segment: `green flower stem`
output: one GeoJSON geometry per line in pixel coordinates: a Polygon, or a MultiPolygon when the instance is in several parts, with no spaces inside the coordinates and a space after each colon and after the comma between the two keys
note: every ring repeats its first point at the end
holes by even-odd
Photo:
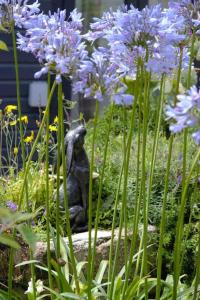
{"type": "Polygon", "coordinates": [[[62,86],[60,83],[58,86],[58,99],[57,97],[58,105],[58,118],[59,122],[58,122],[57,141],[57,161],[56,184],[56,251],[57,259],[61,258],[60,257],[60,190],[60,170],[61,160],[63,165],[65,163],[65,159],[64,161],[62,161],[61,156],[61,127],[62,125],[60,119],[61,121],[61,113],[60,104],[62,108],[62,86]],[[60,94],[61,92],[61,96],[60,94]],[[61,101],[61,105],[60,103],[61,101]]]}
{"type": "MultiPolygon", "coordinates": [[[[174,283],[173,294],[173,298],[174,300],[177,294],[177,287],[181,269],[181,262],[180,255],[181,251],[182,250],[178,249],[177,240],[179,240],[179,235],[183,236],[183,228],[181,227],[182,228],[177,228],[176,235],[174,253],[174,259],[178,259],[178,261],[174,261],[174,283]],[[182,231],[182,233],[179,232],[182,231]]],[[[183,151],[183,159],[182,178],[182,195],[184,192],[185,182],[186,178],[186,174],[187,156],[187,151],[188,135],[188,131],[186,128],[184,131],[183,151]]],[[[190,62],[189,66],[187,82],[187,88],[189,88],[191,83],[191,71],[194,55],[194,46],[196,35],[195,29],[192,34],[191,47],[190,62]]],[[[181,205],[185,206],[183,201],[181,205]]],[[[178,221],[177,226],[180,225],[178,221]]],[[[182,244],[179,244],[179,249],[181,245],[182,244]]],[[[178,214],[181,214],[180,210],[178,214]]]]}
{"type": "MultiPolygon", "coordinates": [[[[139,105],[139,109],[138,128],[137,154],[137,158],[136,177],[136,182],[135,205],[134,212],[133,225],[133,229],[131,241],[130,256],[130,263],[128,273],[129,275],[131,270],[132,265],[132,261],[135,250],[138,233],[138,226],[140,213],[141,205],[141,201],[138,201],[138,197],[140,181],[140,163],[141,143],[141,105],[139,105]]],[[[139,263],[140,260],[138,259],[136,265],[135,272],[134,272],[136,277],[138,273],[139,263]]],[[[139,102],[140,104],[140,99],[139,102]]],[[[141,250],[140,248],[139,251],[141,250]]],[[[125,288],[126,290],[126,285],[125,288]]]]}
{"type": "Polygon", "coordinates": [[[93,249],[91,265],[91,279],[93,275],[94,262],[95,260],[96,250],[96,246],[97,236],[98,230],[99,218],[101,203],[102,191],[104,176],[107,159],[108,149],[109,141],[110,137],[111,127],[113,116],[114,103],[112,103],[111,106],[111,113],[108,125],[106,137],[104,152],[103,157],[103,164],[102,166],[100,179],[99,186],[97,203],[96,214],[95,223],[94,238],[93,249]]]}
{"type": "MultiPolygon", "coordinates": [[[[46,224],[47,244],[47,260],[48,274],[49,286],[52,290],[53,288],[52,276],[51,269],[51,259],[50,240],[50,208],[49,189],[49,121],[50,117],[49,106],[47,109],[46,129],[46,141],[45,154],[46,158],[45,165],[45,169],[46,175],[45,173],[46,179],[46,224]]],[[[48,76],[48,97],[50,93],[50,85],[51,77],[49,73],[48,76]]],[[[51,299],[53,299],[53,297],[51,294],[51,299]]]]}
{"type": "MultiPolygon", "coordinates": [[[[127,209],[127,205],[125,205],[124,208],[124,249],[125,267],[125,274],[127,274],[128,260],[128,220],[127,209]]],[[[126,148],[127,136],[126,132],[127,118],[127,113],[125,105],[123,108],[123,143],[123,147],[124,159],[126,162],[126,148]]]]}
{"type": "MultiPolygon", "coordinates": [[[[150,74],[146,73],[145,76],[145,90],[144,94],[143,115],[143,123],[142,152],[142,156],[141,169],[142,173],[141,178],[141,193],[143,201],[143,237],[142,241],[143,245],[143,251],[142,268],[141,273],[142,277],[147,275],[147,229],[148,225],[147,220],[147,212],[146,191],[146,148],[147,140],[148,120],[149,98],[150,76],[150,74]]],[[[148,297],[147,279],[145,276],[145,299],[149,298],[148,297]]]]}
{"type": "MultiPolygon", "coordinates": [[[[162,261],[163,251],[163,243],[165,230],[166,218],[166,209],[167,199],[169,184],[170,169],[171,165],[172,151],[174,139],[174,138],[173,134],[172,136],[171,134],[169,142],[167,165],[166,170],[165,181],[163,198],[162,207],[161,219],[160,228],[160,235],[158,251],[157,260],[157,277],[156,296],[156,300],[160,300],[161,282],[162,261]]],[[[176,83],[176,88],[175,92],[176,92],[174,99],[174,106],[176,103],[176,97],[179,91],[179,87],[181,75],[182,62],[183,50],[184,49],[180,48],[180,53],[179,64],[176,83]]]]}
{"type": "Polygon", "coordinates": [[[94,120],[94,127],[92,140],[91,151],[90,171],[89,182],[89,190],[88,209],[88,266],[87,271],[88,291],[88,300],[91,300],[92,298],[91,291],[92,283],[92,279],[91,268],[90,264],[92,261],[92,198],[93,182],[93,178],[94,160],[94,156],[95,144],[97,128],[98,119],[99,111],[99,103],[100,102],[96,101],[95,115],[94,120]]]}
{"type": "MultiPolygon", "coordinates": [[[[20,82],[19,77],[19,68],[17,52],[16,39],[15,33],[14,22],[12,22],[11,30],[12,38],[13,49],[14,59],[15,70],[16,86],[17,101],[18,113],[19,124],[20,134],[20,140],[22,152],[22,158],[23,170],[25,170],[25,152],[24,137],[24,133],[23,126],[21,118],[22,117],[21,104],[20,82]]],[[[33,287],[33,296],[36,297],[35,277],[35,269],[34,264],[30,264],[33,287]]],[[[28,186],[26,178],[25,181],[25,195],[26,205],[27,211],[30,211],[29,207],[28,198],[28,186]]],[[[30,254],[30,258],[32,261],[33,257],[33,254],[31,249],[29,250],[30,254]]]]}
{"type": "Polygon", "coordinates": [[[151,164],[149,181],[148,185],[147,198],[147,213],[146,217],[148,220],[148,212],[149,204],[151,196],[153,180],[155,167],[156,158],[158,146],[159,137],[161,122],[163,109],[164,99],[165,78],[165,77],[164,73],[161,78],[160,87],[160,94],[157,111],[156,125],[154,137],[153,147],[152,151],[151,164]]]}
{"type": "MultiPolygon", "coordinates": [[[[162,76],[160,86],[160,94],[158,106],[158,111],[156,121],[156,125],[154,139],[152,152],[151,163],[149,180],[147,192],[147,199],[145,200],[146,212],[146,218],[145,216],[146,221],[144,224],[146,225],[146,229],[145,227],[144,230],[147,234],[148,218],[149,204],[151,196],[153,180],[157,152],[158,144],[160,129],[162,113],[163,108],[164,96],[164,80],[165,76],[163,74],[162,76]]],[[[136,273],[139,267],[140,256],[139,254],[137,261],[136,268],[136,273]]],[[[147,257],[143,257],[143,265],[142,269],[145,268],[146,260],[147,262],[147,257]]],[[[145,237],[145,235],[143,232],[142,237],[142,242],[139,248],[143,248],[141,246],[145,237]]],[[[148,246],[146,245],[148,244],[144,245],[144,249],[148,246]]],[[[141,277],[146,274],[142,274],[142,271],[141,273],[141,277]]]]}
{"type": "Polygon", "coordinates": [[[124,154],[124,176],[122,200],[122,205],[121,209],[120,220],[118,236],[117,242],[113,267],[112,273],[110,290],[109,295],[109,299],[112,299],[113,293],[114,284],[116,271],[118,263],[118,259],[120,246],[122,231],[124,220],[124,215],[125,207],[127,204],[127,193],[128,173],[130,156],[130,152],[131,148],[132,140],[133,133],[135,121],[135,115],[137,103],[137,99],[135,99],[132,106],[131,123],[130,131],[129,132],[127,142],[126,150],[126,154],[124,154]]]}
{"type": "Polygon", "coordinates": [[[134,215],[133,226],[133,230],[131,240],[130,252],[129,257],[129,261],[126,275],[123,290],[123,297],[125,297],[125,294],[129,278],[129,275],[131,271],[132,266],[132,262],[136,244],[138,228],[139,217],[140,211],[141,201],[138,201],[138,197],[140,178],[140,169],[141,139],[141,96],[142,90],[140,85],[142,80],[137,73],[137,77],[136,81],[140,84],[137,86],[136,93],[138,100],[138,127],[137,148],[137,156],[136,177],[136,183],[135,202],[134,215]]]}
{"type": "Polygon", "coordinates": [[[60,83],[58,86],[58,114],[59,122],[61,125],[61,142],[62,162],[63,179],[64,199],[65,212],[66,220],[66,228],[69,245],[70,259],[75,283],[76,291],[79,295],[80,289],[79,284],[75,258],[74,253],[73,247],[72,234],[70,224],[70,218],[68,201],[67,190],[67,168],[65,163],[66,159],[65,147],[64,140],[64,135],[65,135],[64,130],[64,126],[63,105],[62,84],[60,83]]]}
{"type": "Polygon", "coordinates": [[[177,289],[180,273],[181,266],[180,263],[181,245],[183,234],[183,228],[184,212],[187,199],[186,195],[187,193],[188,186],[193,172],[196,165],[199,159],[200,155],[200,149],[199,149],[193,161],[188,175],[186,179],[185,178],[185,183],[183,191],[181,198],[181,201],[179,209],[177,225],[176,231],[176,235],[174,251],[174,276],[173,295],[171,299],[176,300],[177,296],[177,289]]]}
{"type": "MultiPolygon", "coordinates": [[[[123,173],[124,169],[125,160],[123,158],[123,160],[120,172],[117,189],[116,190],[114,206],[113,219],[112,223],[111,238],[109,253],[108,268],[108,282],[112,282],[111,281],[113,266],[113,260],[114,246],[115,228],[117,213],[117,209],[119,201],[119,194],[121,186],[122,178],[123,173]]],[[[108,287],[108,293],[106,294],[110,295],[110,284],[108,287]]]]}
{"type": "Polygon", "coordinates": [[[14,58],[15,71],[16,83],[17,102],[18,112],[19,123],[20,135],[20,140],[22,152],[22,157],[23,169],[25,169],[25,152],[24,137],[23,126],[21,118],[22,117],[21,104],[20,86],[19,73],[19,69],[17,52],[16,41],[15,31],[14,27],[14,23],[13,21],[11,29],[12,37],[13,50],[14,58]]]}
{"type": "Polygon", "coordinates": [[[158,251],[157,260],[157,276],[156,295],[156,300],[160,300],[161,282],[162,260],[163,252],[163,243],[165,230],[166,216],[166,210],[167,198],[169,183],[169,179],[171,163],[172,153],[172,149],[173,145],[174,137],[172,134],[170,137],[168,153],[167,168],[166,167],[165,182],[164,191],[162,207],[161,221],[160,228],[160,235],[158,251]]]}

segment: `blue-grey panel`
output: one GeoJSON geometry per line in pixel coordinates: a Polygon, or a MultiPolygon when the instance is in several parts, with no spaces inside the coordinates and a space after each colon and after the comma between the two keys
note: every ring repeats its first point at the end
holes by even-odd
{"type": "MultiPolygon", "coordinates": [[[[34,80],[34,73],[38,71],[39,69],[40,68],[36,65],[22,64],[19,68],[19,76],[20,80],[34,80]]],[[[9,80],[15,80],[15,72],[14,65],[12,64],[1,65],[0,63],[0,81],[9,80]]]]}
{"type": "MultiPolygon", "coordinates": [[[[4,82],[0,81],[0,98],[13,97],[17,96],[16,95],[16,85],[14,81],[10,81],[4,82]]],[[[28,82],[22,82],[20,86],[21,88],[21,96],[24,97],[28,97],[28,88],[29,90],[28,82]]]]}
{"type": "MultiPolygon", "coordinates": [[[[19,64],[23,64],[23,63],[27,64],[28,63],[33,64],[37,64],[37,60],[35,59],[33,55],[25,53],[26,52],[18,51],[18,60],[19,64]]],[[[11,49],[10,47],[8,52],[4,51],[1,51],[0,56],[0,65],[5,64],[7,64],[14,63],[13,52],[12,47],[11,49]]]]}

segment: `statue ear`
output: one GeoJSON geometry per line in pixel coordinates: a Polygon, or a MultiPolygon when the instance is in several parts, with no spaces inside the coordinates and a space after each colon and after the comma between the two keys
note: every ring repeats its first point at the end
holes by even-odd
{"type": "Polygon", "coordinates": [[[67,158],[67,174],[69,174],[72,164],[73,157],[74,147],[74,142],[72,138],[69,142],[68,140],[67,150],[67,154],[66,152],[67,158]]]}

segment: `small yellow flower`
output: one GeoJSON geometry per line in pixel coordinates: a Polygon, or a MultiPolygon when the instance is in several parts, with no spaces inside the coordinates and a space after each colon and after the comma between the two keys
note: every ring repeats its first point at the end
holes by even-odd
{"type": "Polygon", "coordinates": [[[18,147],[14,147],[13,151],[14,155],[17,155],[18,153],[18,147]]]}
{"type": "Polygon", "coordinates": [[[57,127],[54,125],[49,125],[49,129],[51,132],[56,131],[57,131],[57,127]]]}
{"type": "Polygon", "coordinates": [[[9,113],[13,112],[13,110],[17,110],[17,106],[15,105],[7,105],[5,108],[5,113],[7,114],[11,114],[9,113]]]}
{"type": "Polygon", "coordinates": [[[31,135],[26,137],[24,140],[25,143],[31,143],[33,141],[34,137],[34,132],[35,131],[31,130],[31,135]]]}
{"type": "Polygon", "coordinates": [[[54,123],[57,124],[58,124],[58,117],[57,115],[54,119],[54,123]]]}
{"type": "Polygon", "coordinates": [[[17,124],[17,120],[12,120],[14,121],[9,122],[10,127],[11,126],[15,126],[17,124]]]}
{"type": "Polygon", "coordinates": [[[28,117],[29,116],[25,115],[21,117],[21,121],[25,123],[26,124],[28,124],[28,117]]]}

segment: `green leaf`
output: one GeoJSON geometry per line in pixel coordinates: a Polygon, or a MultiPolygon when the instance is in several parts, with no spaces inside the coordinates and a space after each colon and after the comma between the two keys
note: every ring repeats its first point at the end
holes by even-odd
{"type": "Polygon", "coordinates": [[[67,255],[68,251],[66,250],[68,250],[66,245],[63,239],[64,238],[60,238],[60,254],[62,258],[65,262],[65,264],[63,268],[64,274],[67,281],[68,283],[70,278],[69,264],[68,257],[68,253],[67,255]]]}
{"type": "MultiPolygon", "coordinates": [[[[35,265],[35,267],[43,271],[48,272],[49,272],[48,268],[38,265],[35,265]]],[[[55,278],[59,277],[58,276],[57,272],[51,269],[51,273],[54,277],[55,278]]]]}
{"type": "Polygon", "coordinates": [[[36,245],[37,240],[38,242],[38,238],[37,236],[32,230],[29,226],[22,224],[21,224],[17,226],[17,229],[20,233],[25,242],[27,242],[32,251],[35,251],[36,245]]]}
{"type": "Polygon", "coordinates": [[[68,298],[71,299],[80,300],[81,299],[80,296],[77,295],[72,293],[62,293],[59,295],[61,295],[67,298],[68,300],[68,298]]]}
{"type": "Polygon", "coordinates": [[[112,298],[116,300],[121,299],[121,293],[122,285],[122,281],[121,277],[116,276],[118,277],[115,278],[115,282],[113,292],[114,297],[112,298]]]}
{"type": "Polygon", "coordinates": [[[27,260],[29,261],[24,261],[14,266],[17,267],[22,266],[35,263],[39,263],[39,261],[37,260],[27,260]]]}
{"type": "Polygon", "coordinates": [[[56,271],[58,275],[58,280],[61,285],[62,283],[62,288],[64,292],[72,292],[72,289],[69,283],[62,272],[61,271],[60,265],[59,267],[58,265],[52,258],[51,263],[52,265],[56,271]]]}
{"type": "Polygon", "coordinates": [[[98,269],[98,271],[96,275],[95,280],[98,284],[102,284],[101,283],[103,279],[103,277],[105,273],[106,269],[108,265],[108,261],[106,260],[102,260],[98,269]]]}
{"type": "MultiPolygon", "coordinates": [[[[76,267],[77,275],[79,279],[82,283],[86,283],[86,280],[84,275],[83,270],[82,270],[87,263],[87,261],[82,261],[80,262],[76,262],[76,267]]],[[[71,285],[73,287],[75,287],[75,281],[74,274],[72,278],[71,285]]]]}
{"type": "Polygon", "coordinates": [[[1,40],[0,41],[0,50],[7,51],[8,51],[8,47],[7,47],[6,43],[1,40]]]}
{"type": "Polygon", "coordinates": [[[3,233],[3,234],[0,235],[0,243],[4,244],[5,245],[12,247],[12,248],[19,249],[20,247],[19,243],[14,240],[13,238],[8,235],[3,233]]]}

